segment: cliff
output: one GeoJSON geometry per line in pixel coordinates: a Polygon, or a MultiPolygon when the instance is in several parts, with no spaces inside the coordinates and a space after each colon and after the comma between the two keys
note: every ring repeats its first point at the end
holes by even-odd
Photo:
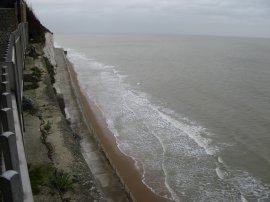
{"type": "Polygon", "coordinates": [[[31,42],[26,60],[25,81],[25,89],[24,93],[26,106],[24,112],[26,131],[25,140],[26,154],[29,165],[30,175],[35,201],[130,201],[130,200],[114,170],[109,163],[95,138],[94,131],[85,124],[85,120],[82,115],[78,96],[75,91],[77,90],[72,82],[70,69],[73,69],[71,64],[66,57],[63,49],[55,48],[54,43],[53,34],[41,24],[29,7],[30,16],[29,27],[31,42]],[[63,177],[66,184],[59,187],[59,183],[61,184],[63,177]]]}
{"type": "Polygon", "coordinates": [[[70,127],[63,114],[59,105],[59,100],[51,82],[51,70],[55,71],[56,66],[55,55],[53,45],[53,37],[49,32],[46,36],[45,47],[40,43],[32,43],[26,59],[26,67],[24,73],[25,82],[24,91],[24,108],[25,132],[24,136],[26,156],[28,164],[31,184],[35,201],[103,201],[102,196],[92,174],[89,169],[80,151],[76,136],[70,127]]]}

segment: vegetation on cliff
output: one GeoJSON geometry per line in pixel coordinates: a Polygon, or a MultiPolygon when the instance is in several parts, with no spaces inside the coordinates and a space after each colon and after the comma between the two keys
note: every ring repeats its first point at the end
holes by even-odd
{"type": "Polygon", "coordinates": [[[34,43],[40,43],[44,44],[45,42],[45,34],[46,32],[50,32],[46,27],[42,25],[38,18],[36,16],[31,7],[27,5],[26,10],[27,14],[27,18],[29,29],[29,39],[34,43]]]}

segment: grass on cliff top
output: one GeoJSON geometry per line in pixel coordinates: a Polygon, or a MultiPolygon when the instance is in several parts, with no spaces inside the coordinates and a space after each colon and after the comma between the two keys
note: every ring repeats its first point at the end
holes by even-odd
{"type": "Polygon", "coordinates": [[[30,164],[28,165],[29,169],[29,173],[32,190],[32,191],[34,195],[38,195],[42,191],[43,187],[46,187],[51,189],[51,191],[55,192],[60,195],[61,199],[64,193],[70,190],[73,190],[73,185],[77,182],[70,173],[67,173],[61,170],[56,169],[53,165],[49,165],[43,164],[34,166],[30,164]]]}
{"type": "Polygon", "coordinates": [[[42,188],[42,186],[44,186],[49,183],[50,178],[53,174],[54,170],[53,166],[49,165],[35,165],[37,166],[28,165],[29,169],[29,174],[32,190],[33,194],[35,195],[39,194],[42,188]]]}

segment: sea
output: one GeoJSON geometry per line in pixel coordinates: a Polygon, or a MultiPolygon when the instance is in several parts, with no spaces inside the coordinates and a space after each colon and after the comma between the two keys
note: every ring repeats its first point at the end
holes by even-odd
{"type": "Polygon", "coordinates": [[[157,194],[174,201],[194,201],[198,202],[225,201],[239,201],[244,202],[249,201],[270,202],[270,39],[254,38],[170,35],[116,34],[54,34],[56,45],[63,47],[68,51],[68,59],[74,64],[81,87],[90,100],[98,107],[106,121],[106,125],[115,137],[119,150],[124,154],[134,160],[134,164],[140,173],[144,184],[157,194]]]}

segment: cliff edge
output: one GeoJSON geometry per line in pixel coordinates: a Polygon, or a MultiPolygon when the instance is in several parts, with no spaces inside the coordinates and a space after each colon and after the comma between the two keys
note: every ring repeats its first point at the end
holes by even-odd
{"type": "Polygon", "coordinates": [[[59,105],[59,99],[53,87],[56,63],[53,46],[53,38],[51,34],[47,34],[45,46],[40,43],[32,43],[26,57],[26,65],[24,73],[24,110],[25,132],[24,136],[26,156],[28,164],[31,184],[35,201],[104,201],[102,194],[80,151],[80,148],[77,141],[78,137],[74,134],[64,116],[59,105]]]}

